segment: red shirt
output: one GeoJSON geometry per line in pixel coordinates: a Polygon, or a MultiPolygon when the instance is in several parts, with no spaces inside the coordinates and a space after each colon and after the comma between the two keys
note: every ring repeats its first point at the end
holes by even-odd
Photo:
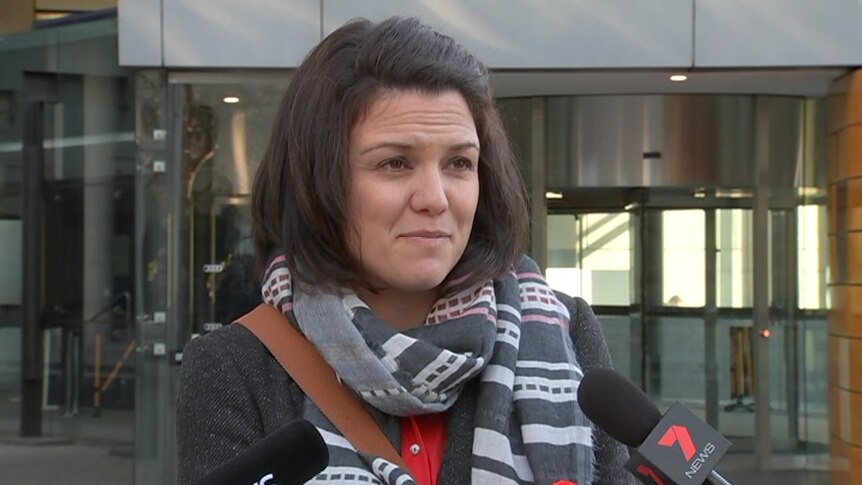
{"type": "Polygon", "coordinates": [[[402,443],[401,456],[416,481],[420,485],[437,485],[446,445],[446,439],[447,413],[438,413],[402,418],[402,443]]]}

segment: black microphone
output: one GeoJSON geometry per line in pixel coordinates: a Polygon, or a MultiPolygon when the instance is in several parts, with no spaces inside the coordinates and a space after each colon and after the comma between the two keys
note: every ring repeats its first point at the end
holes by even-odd
{"type": "Polygon", "coordinates": [[[578,387],[578,402],[585,415],[595,424],[616,440],[632,448],[630,460],[625,467],[644,483],[656,485],[713,483],[719,485],[731,484],[713,469],[730,447],[730,442],[679,403],[675,403],[664,416],[646,394],[621,375],[610,369],[598,368],[586,372],[578,387]]]}
{"type": "Polygon", "coordinates": [[[314,477],[328,465],[329,455],[325,442],[315,426],[306,420],[295,419],[269,435],[235,457],[210,472],[204,477],[194,482],[194,485],[297,485],[302,484],[314,477]]]}

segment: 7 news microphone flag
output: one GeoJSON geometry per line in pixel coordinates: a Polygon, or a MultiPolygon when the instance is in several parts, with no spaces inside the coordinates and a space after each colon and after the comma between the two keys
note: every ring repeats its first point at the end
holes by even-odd
{"type": "Polygon", "coordinates": [[[618,441],[632,448],[626,468],[641,481],[649,485],[671,485],[684,484],[699,485],[705,482],[722,485],[730,484],[713,469],[732,445],[729,441],[679,403],[674,404],[663,416],[645,393],[612,369],[598,368],[587,371],[578,388],[578,401],[585,415],[597,426],[618,441]]]}
{"type": "Polygon", "coordinates": [[[701,484],[708,480],[714,483],[728,483],[719,475],[711,473],[721,459],[731,447],[731,443],[681,404],[675,403],[668,410],[656,426],[639,447],[630,451],[631,456],[625,467],[643,482],[650,485],[701,484]]]}

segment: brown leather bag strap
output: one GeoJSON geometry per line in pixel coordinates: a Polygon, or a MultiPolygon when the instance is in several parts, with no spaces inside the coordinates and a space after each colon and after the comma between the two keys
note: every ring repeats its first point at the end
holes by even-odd
{"type": "Polygon", "coordinates": [[[340,384],[335,373],[313,345],[296,329],[286,316],[269,304],[261,304],[253,310],[239,318],[238,322],[253,332],[275,357],[286,371],[306,394],[353,445],[360,451],[382,457],[391,462],[396,464],[404,470],[408,469],[397,452],[368,411],[352,391],[340,384]]]}

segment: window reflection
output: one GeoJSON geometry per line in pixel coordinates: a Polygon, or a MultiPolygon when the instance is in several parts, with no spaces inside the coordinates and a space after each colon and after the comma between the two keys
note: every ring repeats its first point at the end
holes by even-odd
{"type": "Polygon", "coordinates": [[[662,212],[662,248],[663,254],[662,277],[662,301],[668,306],[691,307],[700,307],[705,305],[705,215],[703,210],[695,209],[693,210],[670,210],[662,212]]]}
{"type": "Polygon", "coordinates": [[[797,208],[798,226],[798,265],[799,297],[798,306],[802,309],[824,309],[829,307],[827,285],[828,278],[826,261],[828,257],[824,236],[826,232],[826,205],[803,205],[797,208]]]}
{"type": "Polygon", "coordinates": [[[250,309],[259,301],[258,286],[254,273],[254,251],[251,239],[250,191],[254,174],[266,148],[277,106],[272,100],[280,98],[286,86],[286,77],[283,83],[205,84],[190,84],[182,87],[185,100],[183,137],[184,191],[187,203],[189,257],[188,268],[191,279],[189,299],[193,333],[203,333],[227,324],[250,309]]]}
{"type": "Polygon", "coordinates": [[[752,211],[748,209],[718,209],[716,213],[716,247],[718,251],[716,258],[716,303],[718,307],[729,308],[750,308],[753,304],[752,283],[753,279],[752,268],[752,211]]]}
{"type": "Polygon", "coordinates": [[[548,216],[547,228],[548,240],[548,258],[547,279],[551,286],[568,294],[580,296],[595,305],[619,305],[628,306],[631,302],[630,288],[631,282],[631,243],[630,214],[622,212],[609,213],[565,214],[548,216]]]}

